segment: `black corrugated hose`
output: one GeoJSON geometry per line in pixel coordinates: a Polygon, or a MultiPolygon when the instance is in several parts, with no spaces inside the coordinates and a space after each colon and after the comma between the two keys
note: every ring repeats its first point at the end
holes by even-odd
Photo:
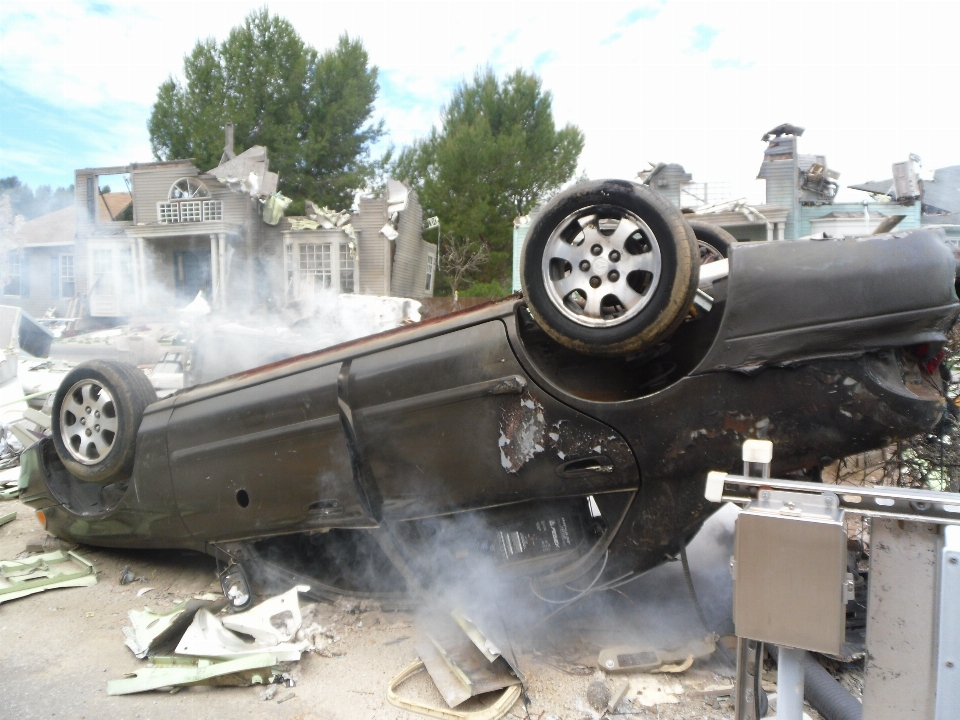
{"type": "Polygon", "coordinates": [[[803,662],[804,676],[804,697],[826,720],[862,720],[862,704],[833,678],[810,653],[805,653],[803,662]]]}
{"type": "MultiPolygon", "coordinates": [[[[836,681],[809,652],[804,654],[803,666],[804,674],[804,699],[827,720],[862,720],[862,704],[836,681]]],[[[777,659],[777,646],[766,645],[772,656],[777,659]]]]}

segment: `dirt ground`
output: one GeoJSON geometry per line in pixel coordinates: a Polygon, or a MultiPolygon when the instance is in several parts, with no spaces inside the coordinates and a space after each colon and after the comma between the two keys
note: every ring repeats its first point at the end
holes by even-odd
{"type": "MultiPolygon", "coordinates": [[[[0,605],[0,716],[8,718],[182,718],[220,720],[234,718],[407,720],[416,716],[390,706],[385,698],[388,682],[415,659],[418,631],[410,613],[374,611],[345,614],[343,605],[301,603],[301,609],[340,637],[324,655],[308,653],[290,668],[296,687],[280,687],[271,700],[260,699],[264,686],[241,688],[186,688],[174,694],[161,691],[114,697],[106,695],[107,682],[144,666],[124,644],[121,626],[129,625],[128,610],[167,610],[179,601],[204,592],[219,592],[213,559],[202,555],[177,551],[128,551],[80,547],[77,551],[97,568],[99,583],[92,587],[51,590],[0,605]],[[121,569],[127,565],[141,580],[120,586],[121,569]]],[[[608,676],[541,651],[519,648],[516,660],[526,676],[527,697],[516,702],[508,717],[541,720],[597,720],[600,716],[587,704],[587,684],[599,678],[611,689],[624,678],[631,683],[627,698],[612,718],[733,718],[733,700],[721,689],[732,685],[733,665],[718,653],[698,661],[682,674],[635,674],[608,676]]],[[[611,612],[587,610],[566,620],[564,629],[583,635],[591,627],[597,638],[645,626],[678,633],[699,628],[677,563],[669,563],[635,584],[629,614],[609,623],[611,612]]],[[[732,627],[729,622],[729,574],[721,558],[729,557],[729,517],[709,534],[706,528],[690,546],[691,565],[710,623],[717,628],[732,627]]],[[[0,502],[0,513],[18,511],[17,519],[0,528],[0,559],[14,559],[29,544],[47,536],[30,509],[16,501],[0,502]]],[[[422,673],[402,685],[399,694],[445,707],[428,676],[422,673]]],[[[775,673],[764,676],[766,688],[775,692],[775,673]]],[[[459,710],[484,704],[477,698],[459,710]]]]}

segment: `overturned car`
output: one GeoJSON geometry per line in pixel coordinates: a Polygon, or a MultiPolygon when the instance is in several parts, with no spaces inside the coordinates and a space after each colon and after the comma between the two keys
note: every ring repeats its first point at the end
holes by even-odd
{"type": "Polygon", "coordinates": [[[622,577],[649,569],[678,552],[715,508],[702,498],[705,474],[731,466],[745,437],[768,438],[776,444],[774,472],[810,471],[838,457],[879,447],[934,426],[945,409],[940,352],[960,309],[954,287],[955,261],[938,230],[851,239],[740,244],[709,226],[692,227],[680,212],[648,188],[625,181],[597,181],[574,186],[546,205],[527,235],[521,266],[524,293],[501,301],[278,362],[178,392],[160,402],[140,372],[115,363],[87,362],[70,372],[55,397],[52,436],[24,452],[24,500],[39,512],[49,531],[68,540],[101,546],[196,549],[243,568],[255,587],[276,580],[309,584],[314,595],[400,595],[413,583],[428,584],[439,558],[464,566],[480,559],[510,576],[529,576],[540,593],[587,576],[622,577]],[[700,267],[703,246],[726,259],[700,267]]]}

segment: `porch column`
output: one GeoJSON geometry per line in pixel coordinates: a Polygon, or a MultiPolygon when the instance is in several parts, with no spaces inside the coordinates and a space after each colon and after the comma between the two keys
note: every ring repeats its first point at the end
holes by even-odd
{"type": "Polygon", "coordinates": [[[219,295],[219,263],[218,242],[216,234],[210,234],[210,242],[211,282],[211,305],[216,305],[219,295]]]}
{"type": "Polygon", "coordinates": [[[227,233],[218,233],[218,241],[219,249],[218,254],[219,258],[219,271],[220,289],[219,298],[221,306],[225,304],[226,295],[227,275],[226,246],[227,233]]]}
{"type": "Polygon", "coordinates": [[[782,242],[785,238],[785,222],[778,222],[777,225],[777,239],[782,242]]]}
{"type": "Polygon", "coordinates": [[[137,266],[139,281],[139,298],[141,304],[146,305],[147,303],[146,263],[145,242],[144,237],[137,237],[138,261],[137,266]]]}
{"type": "Polygon", "coordinates": [[[773,236],[774,228],[773,224],[767,221],[766,226],[766,240],[769,242],[773,240],[773,236]]]}

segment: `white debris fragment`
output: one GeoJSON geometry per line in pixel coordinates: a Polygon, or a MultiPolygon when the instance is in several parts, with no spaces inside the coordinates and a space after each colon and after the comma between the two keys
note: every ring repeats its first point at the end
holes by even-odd
{"type": "Polygon", "coordinates": [[[283,594],[268,599],[247,611],[224,617],[223,625],[230,630],[252,636],[255,641],[265,646],[286,642],[292,639],[302,624],[302,620],[299,605],[298,593],[309,591],[309,586],[300,585],[283,594]]]}
{"type": "Polygon", "coordinates": [[[679,681],[664,676],[640,675],[630,679],[629,698],[634,702],[647,707],[653,707],[659,704],[675,704],[680,702],[678,696],[683,694],[683,689],[679,681]]]}
{"type": "Polygon", "coordinates": [[[192,623],[187,629],[175,650],[176,654],[205,657],[232,658],[268,652],[276,656],[279,662],[299,661],[303,648],[301,644],[285,643],[273,644],[254,641],[248,642],[226,628],[220,619],[204,608],[197,612],[192,623]]]}

